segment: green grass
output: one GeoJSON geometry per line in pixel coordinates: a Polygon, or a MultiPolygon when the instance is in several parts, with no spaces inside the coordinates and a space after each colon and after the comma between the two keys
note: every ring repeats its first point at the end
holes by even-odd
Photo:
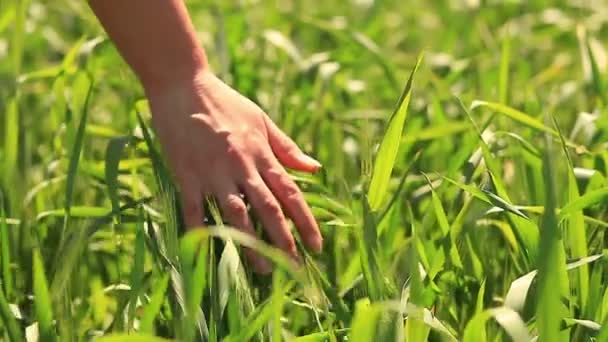
{"type": "MultiPolygon", "coordinates": [[[[214,70],[227,82],[260,105],[299,145],[325,165],[319,175],[294,174],[319,222],[325,239],[324,253],[313,256],[300,247],[305,265],[299,267],[274,247],[228,227],[184,233],[176,193],[149,121],[150,115],[141,87],[109,42],[84,1],[8,0],[0,3],[0,229],[0,341],[21,341],[37,334],[40,341],[150,341],[157,340],[431,341],[526,341],[604,341],[608,340],[608,263],[605,250],[608,224],[608,6],[600,1],[557,1],[551,8],[542,1],[473,1],[331,1],[314,2],[188,1],[188,6],[214,70]],[[275,263],[272,276],[255,275],[240,258],[239,247],[251,247],[275,263]]],[[[221,226],[221,215],[211,202],[209,215],[221,226]]]]}

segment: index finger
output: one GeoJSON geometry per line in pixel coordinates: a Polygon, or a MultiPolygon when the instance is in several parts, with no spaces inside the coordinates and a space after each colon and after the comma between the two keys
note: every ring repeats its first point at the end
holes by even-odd
{"type": "Polygon", "coordinates": [[[322,251],[323,240],[319,230],[318,225],[308,205],[304,199],[302,192],[286,171],[277,161],[267,163],[260,172],[262,177],[281,204],[288,216],[292,219],[300,234],[306,246],[313,251],[317,253],[322,251]]]}

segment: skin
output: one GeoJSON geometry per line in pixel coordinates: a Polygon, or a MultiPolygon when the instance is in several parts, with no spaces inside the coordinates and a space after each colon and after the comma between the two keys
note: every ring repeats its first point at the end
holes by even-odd
{"type": "MultiPolygon", "coordinates": [[[[205,53],[196,40],[195,33],[186,8],[181,0],[90,0],[89,4],[120,52],[142,83],[152,111],[152,121],[180,191],[184,221],[189,228],[203,226],[203,198],[213,195],[219,204],[224,218],[228,223],[252,235],[256,235],[246,203],[255,211],[272,243],[296,259],[298,255],[293,236],[289,228],[287,217],[293,221],[305,245],[315,253],[322,250],[322,238],[315,220],[298,187],[287,173],[284,167],[311,173],[320,170],[320,163],[303,153],[293,141],[281,131],[257,105],[224,83],[210,71],[205,53]]],[[[266,273],[272,271],[271,262],[246,248],[244,252],[255,272],[266,273]]]]}

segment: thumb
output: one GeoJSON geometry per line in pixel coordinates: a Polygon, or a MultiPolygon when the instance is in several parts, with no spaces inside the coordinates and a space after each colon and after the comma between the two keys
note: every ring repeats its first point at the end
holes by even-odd
{"type": "Polygon", "coordinates": [[[269,117],[265,115],[264,118],[268,133],[270,146],[273,152],[281,164],[286,167],[292,169],[311,173],[316,172],[321,168],[321,164],[316,160],[302,152],[295,142],[284,133],[269,117]]]}

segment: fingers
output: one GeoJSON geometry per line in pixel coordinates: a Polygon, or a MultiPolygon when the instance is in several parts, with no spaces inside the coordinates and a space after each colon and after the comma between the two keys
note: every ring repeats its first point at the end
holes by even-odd
{"type": "Polygon", "coordinates": [[[182,214],[185,225],[189,228],[195,227],[203,225],[204,213],[202,204],[203,194],[199,186],[195,186],[196,183],[186,181],[181,183],[180,190],[181,208],[182,214]]]}
{"type": "Polygon", "coordinates": [[[273,152],[277,159],[286,167],[292,169],[311,173],[316,172],[321,168],[321,164],[311,157],[303,153],[293,140],[280,130],[272,120],[268,116],[264,115],[264,117],[269,137],[269,142],[273,152]]]}
{"type": "Polygon", "coordinates": [[[290,231],[286,220],[284,216],[280,205],[259,174],[255,173],[251,173],[246,181],[242,185],[248,200],[262,223],[271,241],[278,247],[295,259],[298,259],[298,256],[294,239],[290,231]]]}
{"type": "Polygon", "coordinates": [[[283,168],[278,162],[274,163],[270,162],[271,165],[262,166],[261,175],[272,192],[280,202],[282,206],[296,226],[306,246],[313,251],[317,253],[321,252],[323,243],[322,237],[315,219],[299,188],[283,168]]]}
{"type": "MultiPolygon", "coordinates": [[[[231,225],[242,230],[246,233],[256,238],[257,236],[254,228],[248,213],[247,207],[242,199],[236,186],[230,183],[224,182],[214,194],[219,203],[224,219],[231,225]]],[[[244,252],[247,258],[257,273],[266,274],[272,271],[271,263],[266,259],[248,248],[243,248],[244,252]]]]}

